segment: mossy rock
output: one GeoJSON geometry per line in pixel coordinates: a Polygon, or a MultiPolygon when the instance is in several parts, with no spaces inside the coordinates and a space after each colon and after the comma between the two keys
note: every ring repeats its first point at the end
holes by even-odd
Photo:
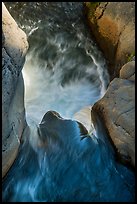
{"type": "Polygon", "coordinates": [[[127,54],[127,62],[133,61],[132,60],[135,55],[135,51],[134,50],[131,54],[127,54]]]}
{"type": "Polygon", "coordinates": [[[85,6],[90,9],[95,9],[98,5],[99,7],[100,2],[84,2],[85,6]]]}
{"type": "Polygon", "coordinates": [[[100,4],[99,2],[84,2],[85,7],[87,11],[87,15],[89,19],[90,18],[94,15],[94,12],[97,6],[101,5],[100,4]]]}

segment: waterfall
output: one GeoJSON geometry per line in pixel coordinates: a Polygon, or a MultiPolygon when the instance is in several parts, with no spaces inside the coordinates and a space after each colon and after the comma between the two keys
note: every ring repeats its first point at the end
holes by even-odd
{"type": "MultiPolygon", "coordinates": [[[[74,120],[78,120],[80,111],[87,107],[89,115],[94,103],[100,99],[105,93],[109,82],[109,78],[106,61],[91,36],[84,19],[82,11],[82,2],[20,2],[10,3],[9,1],[8,6],[15,19],[25,31],[28,35],[29,49],[23,71],[23,76],[25,84],[25,101],[26,117],[29,127],[24,133],[18,156],[16,160],[3,182],[3,201],[10,202],[19,202],[76,201],[133,201],[134,176],[132,172],[115,161],[115,155],[110,143],[106,138],[106,134],[100,123],[98,128],[91,133],[80,123],[74,120]],[[18,19],[19,10],[20,15],[18,19]]],[[[93,126],[92,121],[89,121],[88,125],[92,130],[93,126]]]]}

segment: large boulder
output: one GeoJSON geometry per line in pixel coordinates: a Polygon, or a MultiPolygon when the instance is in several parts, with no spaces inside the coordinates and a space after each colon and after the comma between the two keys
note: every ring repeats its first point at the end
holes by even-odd
{"type": "Polygon", "coordinates": [[[135,2],[101,2],[103,3],[95,2],[85,2],[85,13],[87,17],[88,23],[96,40],[103,52],[109,63],[109,72],[112,80],[115,76],[119,76],[119,71],[122,65],[123,66],[135,53],[135,2]]]}
{"type": "Polygon", "coordinates": [[[105,126],[109,135],[112,140],[113,143],[117,150],[117,152],[121,162],[135,166],[135,62],[133,61],[126,64],[121,68],[120,73],[120,77],[122,78],[116,78],[112,80],[110,84],[104,97],[97,102],[95,104],[93,107],[92,112],[98,114],[105,126]]]}
{"type": "Polygon", "coordinates": [[[18,150],[21,136],[26,125],[25,115],[24,102],[24,87],[22,75],[21,71],[23,67],[25,61],[25,57],[28,47],[26,35],[18,26],[6,8],[4,4],[2,4],[2,178],[6,174],[16,157],[18,150]]]}
{"type": "Polygon", "coordinates": [[[121,162],[135,166],[135,82],[135,62],[131,60],[133,60],[135,53],[135,2],[85,2],[85,12],[87,19],[87,21],[91,29],[92,33],[103,52],[105,56],[108,61],[108,69],[110,76],[111,82],[104,97],[95,103],[92,109],[92,113],[93,115],[97,114],[105,126],[108,133],[110,139],[116,150],[117,155],[121,162]],[[114,78],[119,77],[121,78],[114,78]]]}

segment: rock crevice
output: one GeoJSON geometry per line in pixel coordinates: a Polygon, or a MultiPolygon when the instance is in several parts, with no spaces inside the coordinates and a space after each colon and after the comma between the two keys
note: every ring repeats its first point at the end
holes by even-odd
{"type": "Polygon", "coordinates": [[[135,48],[135,2],[101,2],[95,9],[92,7],[92,3],[88,2],[88,9],[85,3],[85,9],[88,22],[92,32],[96,39],[105,56],[108,61],[109,72],[111,81],[105,94],[103,98],[96,102],[92,109],[92,114],[97,114],[103,123],[112,142],[116,148],[119,157],[122,162],[135,166],[135,82],[135,61],[132,61],[132,57],[128,63],[128,56],[133,55],[135,48]]]}
{"type": "Polygon", "coordinates": [[[101,14],[99,16],[98,15],[96,19],[98,20],[101,19],[102,15],[103,16],[108,4],[108,2],[106,2],[103,7],[101,11],[101,14]]]}
{"type": "Polygon", "coordinates": [[[88,2],[85,4],[85,11],[88,21],[88,23],[91,29],[92,33],[95,37],[98,44],[102,50],[109,64],[109,71],[111,79],[112,79],[117,76],[118,78],[120,69],[126,62],[127,64],[128,56],[130,56],[135,50],[135,2],[106,2],[102,2],[94,8],[92,3],[88,2]]]}
{"type": "Polygon", "coordinates": [[[25,56],[28,48],[28,44],[26,35],[18,26],[12,17],[9,13],[4,4],[2,2],[2,177],[4,177],[14,161],[16,157],[20,143],[20,139],[22,135],[23,131],[27,124],[25,119],[24,96],[24,85],[21,71],[23,67],[25,60],[25,56]]]}

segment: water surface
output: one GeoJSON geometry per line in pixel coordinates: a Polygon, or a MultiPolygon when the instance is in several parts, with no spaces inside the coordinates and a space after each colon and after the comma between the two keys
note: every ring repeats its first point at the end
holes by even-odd
{"type": "MultiPolygon", "coordinates": [[[[29,202],[64,201],[134,201],[134,177],[133,173],[123,166],[118,164],[115,160],[115,156],[114,151],[107,139],[106,134],[100,123],[98,123],[97,128],[93,133],[86,133],[85,129],[78,123],[74,119],[79,112],[86,107],[92,108],[92,105],[104,95],[109,82],[109,77],[107,71],[107,65],[102,53],[99,50],[96,44],[92,39],[84,19],[82,2],[7,2],[6,4],[14,18],[26,33],[28,37],[29,48],[23,70],[23,74],[25,85],[25,100],[26,118],[30,128],[25,130],[17,159],[4,180],[3,185],[3,201],[10,202],[29,202]],[[49,110],[57,111],[61,116],[55,115],[49,110]],[[81,135],[85,137],[81,141],[81,135]]],[[[83,113],[82,117],[86,117],[83,113]]]]}

